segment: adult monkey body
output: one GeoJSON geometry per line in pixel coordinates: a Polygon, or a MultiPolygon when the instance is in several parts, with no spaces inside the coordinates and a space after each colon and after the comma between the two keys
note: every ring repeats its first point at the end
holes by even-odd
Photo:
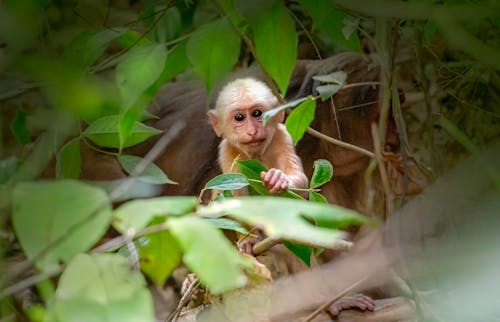
{"type": "Polygon", "coordinates": [[[215,108],[208,112],[212,126],[217,136],[223,138],[219,147],[219,164],[223,173],[228,173],[233,171],[234,160],[238,158],[247,159],[257,159],[267,167],[269,171],[261,173],[261,178],[265,187],[273,194],[282,193],[289,187],[306,188],[309,183],[304,173],[301,160],[296,154],[292,139],[282,123],[284,119],[284,111],[281,112],[264,125],[262,119],[263,113],[277,106],[278,101],[269,88],[262,82],[249,77],[232,81],[222,89],[216,101],[215,108]]]}

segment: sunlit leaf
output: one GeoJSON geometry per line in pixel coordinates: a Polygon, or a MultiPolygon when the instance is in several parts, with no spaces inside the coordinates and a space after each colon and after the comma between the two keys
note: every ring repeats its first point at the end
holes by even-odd
{"type": "Polygon", "coordinates": [[[311,178],[310,187],[314,189],[319,187],[326,183],[326,182],[330,181],[333,175],[333,166],[328,160],[324,159],[319,159],[315,161],[313,166],[314,168],[313,174],[311,178]]]}
{"type": "Polygon", "coordinates": [[[138,322],[149,322],[154,320],[153,301],[145,280],[141,273],[131,271],[126,258],[117,254],[95,254],[91,255],[81,254],[72,260],[61,276],[54,301],[51,305],[51,321],[115,321],[138,322]]]}
{"type": "Polygon", "coordinates": [[[287,9],[281,1],[272,1],[272,5],[264,9],[260,15],[253,17],[247,17],[251,26],[253,32],[257,58],[262,67],[269,73],[276,82],[283,96],[286,94],[290,77],[293,71],[297,57],[297,36],[295,28],[295,24],[287,9]]]}
{"type": "Polygon", "coordinates": [[[138,248],[140,255],[140,263],[142,271],[154,281],[161,286],[170,275],[174,269],[180,265],[182,253],[177,241],[168,230],[164,230],[147,235],[139,238],[137,242],[138,248]]]}
{"type": "MultiPolygon", "coordinates": [[[[144,170],[139,176],[138,179],[144,182],[154,184],[176,184],[176,182],[170,180],[167,176],[158,166],[153,163],[149,163],[144,170]]],[[[143,159],[143,158],[131,155],[119,155],[118,159],[123,169],[130,175],[134,169],[143,159]]]]}
{"type": "Polygon", "coordinates": [[[235,231],[244,234],[249,234],[248,230],[241,226],[241,224],[233,220],[226,218],[202,218],[206,221],[207,221],[216,227],[220,229],[235,231]]]}
{"type": "Polygon", "coordinates": [[[199,210],[200,214],[206,216],[231,216],[253,226],[262,227],[267,236],[275,238],[280,238],[294,242],[328,248],[337,243],[344,235],[342,231],[316,227],[309,222],[306,218],[315,222],[329,223],[329,227],[336,228],[351,225],[358,225],[364,222],[364,218],[352,210],[338,206],[293,199],[255,196],[256,197],[243,197],[227,199],[220,202],[215,202],[199,210]]]}
{"type": "Polygon", "coordinates": [[[56,163],[56,178],[78,179],[80,177],[81,169],[81,160],[80,143],[80,139],[81,138],[77,137],[64,145],[59,151],[56,163]]]}
{"type": "Polygon", "coordinates": [[[187,43],[186,49],[188,58],[194,69],[204,80],[209,93],[219,79],[229,72],[238,59],[240,50],[240,39],[238,35],[227,18],[222,18],[211,23],[201,26],[192,34],[187,43]]]}
{"type": "Polygon", "coordinates": [[[84,183],[72,180],[60,180],[52,182],[27,182],[18,184],[14,191],[13,198],[13,223],[16,234],[28,258],[32,258],[50,245],[55,242],[46,255],[37,262],[38,267],[47,271],[55,269],[61,261],[66,263],[79,253],[88,250],[105,232],[108,226],[111,213],[111,204],[104,190],[84,183]]]}
{"type": "Polygon", "coordinates": [[[205,189],[228,190],[235,190],[240,189],[249,185],[247,178],[244,175],[232,173],[225,174],[219,175],[207,182],[204,188],[205,189]]]}
{"type": "Polygon", "coordinates": [[[236,249],[223,234],[220,230],[215,227],[210,223],[200,218],[194,217],[183,217],[181,218],[169,218],[167,223],[172,233],[178,241],[183,251],[183,261],[189,269],[196,273],[200,280],[212,293],[217,294],[233,289],[241,287],[245,285],[247,281],[246,275],[242,273],[242,267],[248,265],[248,261],[240,255],[236,249]]]}
{"type": "MultiPolygon", "coordinates": [[[[89,125],[83,133],[84,135],[98,145],[104,147],[119,148],[120,144],[119,139],[119,131],[118,126],[119,120],[119,116],[113,115],[111,116],[107,116],[100,118],[89,125]]],[[[136,122],[129,137],[122,147],[128,147],[139,143],[154,135],[161,133],[161,131],[138,122],[136,122]]]]}
{"type": "Polygon", "coordinates": [[[302,139],[305,132],[310,125],[314,118],[316,106],[316,101],[309,96],[308,99],[300,104],[299,106],[290,113],[286,120],[286,128],[292,137],[295,145],[302,139]]]}
{"type": "Polygon", "coordinates": [[[127,53],[123,60],[116,66],[116,78],[125,109],[127,109],[132,106],[148,87],[154,84],[161,74],[167,58],[167,51],[164,45],[159,44],[155,45],[151,45],[135,47],[127,53]]]}
{"type": "Polygon", "coordinates": [[[26,121],[27,117],[27,113],[26,112],[22,110],[17,110],[16,115],[12,121],[10,125],[10,128],[12,133],[16,139],[21,145],[25,145],[31,142],[31,136],[27,127],[26,121]]]}
{"type": "Polygon", "coordinates": [[[268,120],[276,115],[281,111],[290,107],[294,107],[306,100],[308,99],[308,97],[305,97],[298,99],[284,104],[263,113],[263,119],[264,125],[268,120]]]}
{"type": "Polygon", "coordinates": [[[118,231],[122,233],[126,232],[129,227],[137,231],[145,228],[151,221],[154,217],[163,216],[180,216],[188,214],[194,211],[198,203],[195,197],[156,197],[158,198],[144,199],[137,199],[126,203],[117,208],[113,213],[113,227],[118,231]]]}

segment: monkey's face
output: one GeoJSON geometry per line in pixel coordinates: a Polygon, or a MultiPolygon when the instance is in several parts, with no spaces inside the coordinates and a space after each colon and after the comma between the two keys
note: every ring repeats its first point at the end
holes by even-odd
{"type": "Polygon", "coordinates": [[[241,149],[249,156],[255,156],[263,152],[268,145],[273,135],[276,121],[272,120],[264,126],[262,119],[262,114],[270,108],[260,105],[251,105],[249,106],[240,106],[234,109],[230,109],[226,116],[226,124],[229,126],[225,129],[224,133],[227,139],[234,145],[241,149]]]}

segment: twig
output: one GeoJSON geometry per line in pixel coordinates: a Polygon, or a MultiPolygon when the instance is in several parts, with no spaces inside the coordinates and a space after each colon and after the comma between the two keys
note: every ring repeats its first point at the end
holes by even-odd
{"type": "Polygon", "coordinates": [[[365,277],[360,280],[347,287],[318,308],[308,316],[301,321],[302,322],[308,322],[312,321],[315,317],[330,306],[335,302],[341,298],[367,280],[367,277],[365,277]]]}
{"type": "Polygon", "coordinates": [[[378,131],[375,123],[372,123],[371,130],[375,154],[384,190],[386,197],[386,215],[391,215],[393,212],[393,196],[391,192],[384,161],[382,156],[381,147],[381,143],[378,131]]]}
{"type": "Polygon", "coordinates": [[[191,294],[195,291],[198,286],[200,281],[198,277],[195,277],[195,278],[179,301],[179,302],[176,309],[165,321],[166,322],[176,322],[178,318],[183,307],[187,305],[190,300],[191,294]]]}
{"type": "Polygon", "coordinates": [[[367,156],[371,158],[374,158],[375,156],[373,152],[367,150],[357,146],[338,140],[324,134],[310,127],[307,129],[307,133],[311,135],[324,140],[330,143],[341,146],[341,147],[355,151],[367,156]]]}

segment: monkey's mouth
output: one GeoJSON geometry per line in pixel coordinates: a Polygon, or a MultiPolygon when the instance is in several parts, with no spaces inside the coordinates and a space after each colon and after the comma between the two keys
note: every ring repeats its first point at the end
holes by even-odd
{"type": "Polygon", "coordinates": [[[266,139],[264,138],[262,139],[255,139],[244,143],[244,145],[251,146],[258,146],[264,143],[266,139]]]}

